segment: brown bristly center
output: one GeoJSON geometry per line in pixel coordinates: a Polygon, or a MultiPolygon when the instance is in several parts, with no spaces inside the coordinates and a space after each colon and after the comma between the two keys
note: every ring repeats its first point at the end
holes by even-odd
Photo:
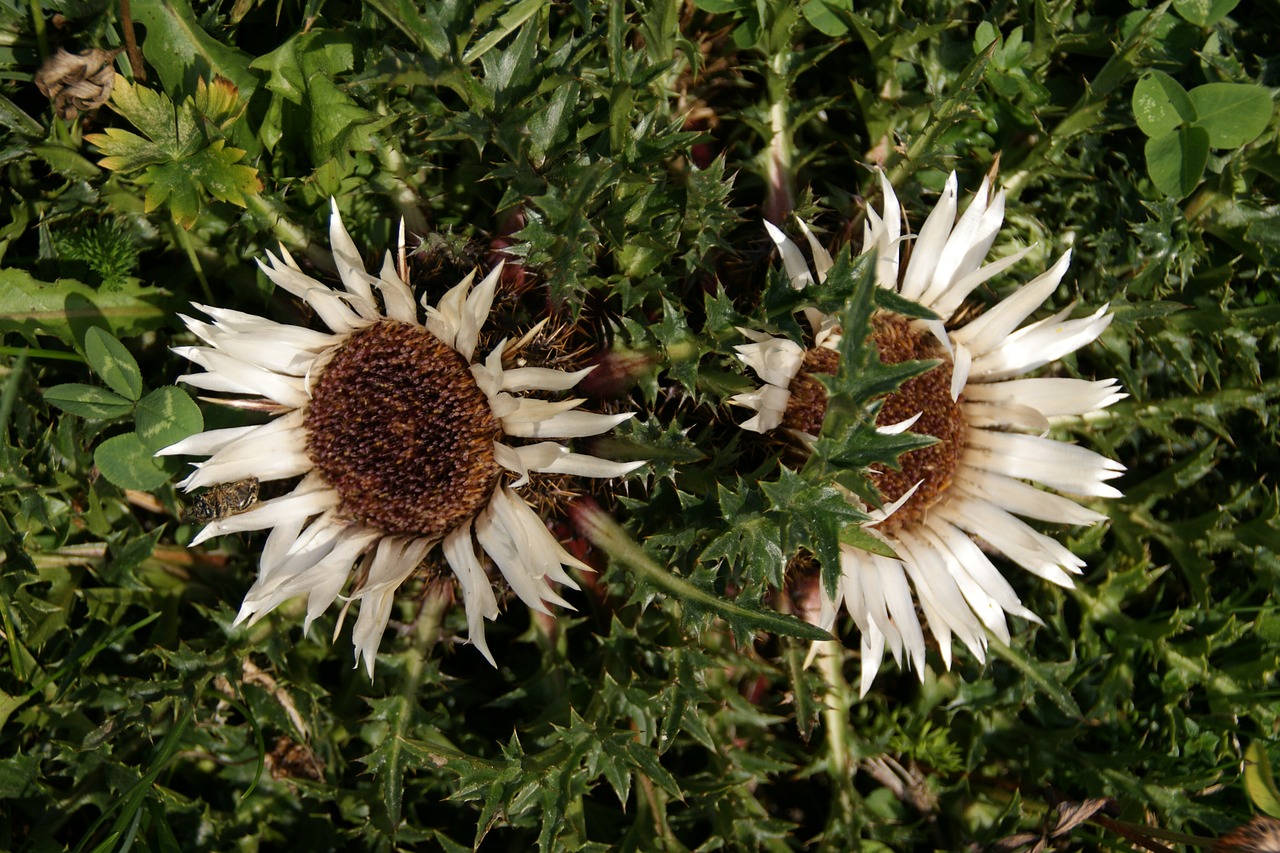
{"type": "Polygon", "coordinates": [[[919,482],[919,487],[910,499],[878,528],[890,532],[919,520],[947,492],[964,446],[965,422],[960,402],[951,398],[952,360],[933,336],[916,328],[906,319],[896,315],[880,314],[875,317],[873,334],[882,362],[892,364],[910,360],[940,359],[941,363],[927,372],[908,380],[886,399],[877,417],[877,426],[888,426],[922,414],[911,428],[914,433],[939,438],[936,444],[902,454],[899,458],[900,471],[875,465],[877,486],[885,503],[897,500],[919,482]]]}
{"type": "Polygon", "coordinates": [[[320,375],[304,419],[308,456],[325,481],[340,494],[340,511],[354,520],[390,533],[409,533],[430,538],[441,537],[478,513],[489,500],[503,470],[494,459],[493,442],[501,436],[501,428],[462,356],[420,326],[385,320],[353,333],[340,345],[320,375]]]}
{"type": "Polygon", "coordinates": [[[839,366],[839,354],[834,350],[819,346],[807,349],[802,366],[789,387],[790,397],[782,422],[783,427],[814,435],[819,433],[826,413],[827,395],[824,386],[815,378],[814,374],[835,375],[839,366]]]}
{"type": "MultiPolygon", "coordinates": [[[[913,327],[911,321],[901,316],[880,312],[873,319],[873,336],[882,362],[890,365],[912,360],[941,359],[941,363],[924,374],[910,379],[885,399],[877,416],[877,426],[888,426],[921,414],[910,431],[940,439],[936,444],[900,455],[901,471],[873,465],[878,488],[885,503],[897,501],[919,481],[920,485],[912,497],[878,528],[889,533],[919,520],[947,492],[964,446],[965,423],[960,401],[951,399],[952,361],[934,337],[913,327]]],[[[818,435],[828,404],[824,387],[812,374],[834,374],[840,365],[837,352],[817,346],[807,352],[801,369],[789,389],[792,395],[783,419],[783,427],[818,435]]]]}

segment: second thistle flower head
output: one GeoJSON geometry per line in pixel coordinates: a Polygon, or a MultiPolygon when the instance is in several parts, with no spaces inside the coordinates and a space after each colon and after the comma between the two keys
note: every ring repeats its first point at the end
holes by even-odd
{"type": "Polygon", "coordinates": [[[521,342],[500,341],[485,354],[477,351],[501,273],[501,264],[476,284],[469,274],[423,314],[388,251],[378,275],[367,272],[334,202],[329,237],[343,288],[334,289],[304,273],[285,249],[259,265],[271,281],[311,306],[328,330],[307,329],[224,308],[196,305],[211,321],[182,317],[203,344],[175,350],[205,370],[181,377],[188,385],[229,396],[218,401],[273,413],[263,424],[202,432],[160,452],[209,457],[181,484],[188,490],[253,478],[263,481],[299,479],[289,492],[209,523],[191,544],[233,532],[269,529],[256,578],[236,621],[259,619],[289,598],[307,596],[307,627],[347,589],[347,603],[360,602],[353,641],[371,676],[396,591],[438,544],[462,591],[471,641],[492,664],[483,621],[496,618],[499,606],[489,579],[489,561],[527,607],[546,613],[548,604],[566,605],[554,585],[577,587],[564,568],[588,568],[562,548],[520,492],[534,486],[530,474],[544,473],[606,478],[622,476],[643,463],[614,462],[570,451],[563,440],[598,435],[632,416],[582,412],[583,398],[560,398],[589,373],[511,365],[521,342]]]}
{"type": "MultiPolygon", "coordinates": [[[[901,471],[878,466],[871,471],[884,503],[870,529],[894,550],[896,559],[841,544],[839,581],[833,598],[821,584],[820,625],[830,630],[843,604],[861,634],[863,694],[870,688],[886,650],[923,675],[926,646],[920,610],[949,667],[953,636],[984,659],[988,633],[1008,643],[1007,613],[1036,621],[988,554],[994,552],[1048,582],[1068,587],[1085,563],[1060,543],[1022,520],[1089,525],[1105,517],[1072,499],[1120,496],[1107,481],[1121,475],[1123,466],[1092,451],[1049,437],[1051,419],[1089,414],[1124,398],[1113,378],[1098,381],[1026,375],[1094,341],[1112,321],[1105,306],[1081,319],[1070,319],[1071,307],[1043,319],[1025,322],[1054,292],[1069,266],[1070,252],[990,309],[963,323],[955,322],[960,305],[979,286],[994,279],[1026,256],[1029,248],[985,264],[1003,220],[1004,197],[987,178],[959,218],[957,180],[952,173],[940,199],[911,243],[909,261],[903,261],[903,214],[893,189],[882,174],[883,211],[869,210],[862,251],[876,251],[875,283],[923,305],[939,317],[937,321],[912,320],[883,310],[875,313],[872,334],[882,362],[937,359],[938,366],[908,381],[882,402],[876,421],[882,431],[907,429],[936,438],[936,443],[900,456],[901,471]]],[[[761,433],[784,428],[804,447],[822,429],[826,392],[813,375],[837,372],[840,331],[835,319],[811,308],[806,313],[814,336],[810,345],[744,329],[751,342],[738,346],[739,359],[764,381],[757,390],[733,399],[755,412],[741,427],[761,433]]],[[[802,223],[813,258],[812,270],[798,246],[767,222],[792,285],[799,290],[824,281],[833,259],[802,223]]]]}

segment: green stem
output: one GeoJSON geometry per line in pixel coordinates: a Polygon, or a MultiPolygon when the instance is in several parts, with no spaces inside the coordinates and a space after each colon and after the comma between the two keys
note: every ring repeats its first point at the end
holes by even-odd
{"type": "Polygon", "coordinates": [[[282,210],[265,197],[260,194],[248,197],[248,209],[271,230],[275,237],[288,248],[303,253],[313,265],[324,272],[336,273],[336,267],[332,257],[305,228],[291,221],[282,210]]]}
{"type": "Polygon", "coordinates": [[[789,119],[789,93],[787,69],[788,55],[780,52],[770,58],[766,73],[767,88],[769,95],[770,142],[767,154],[766,173],[768,185],[764,216],[780,226],[794,207],[793,172],[794,146],[789,119]]]}
{"type": "Polygon", "coordinates": [[[3,389],[0,393],[0,436],[7,436],[9,423],[21,380],[25,373],[28,360],[26,352],[21,352],[14,363],[5,381],[3,389]]]}
{"type": "Polygon", "coordinates": [[[49,58],[49,48],[41,0],[29,0],[29,8],[31,13],[33,29],[36,37],[38,50],[42,63],[49,58]]]}
{"type": "Polygon", "coordinates": [[[439,640],[442,634],[443,617],[448,605],[447,597],[440,594],[428,593],[414,626],[413,637],[414,641],[410,647],[408,672],[410,677],[406,679],[402,694],[408,697],[416,696],[422,680],[425,662],[428,658],[431,650],[439,640]]]}
{"type": "Polygon", "coordinates": [[[605,512],[591,501],[581,501],[570,509],[571,520],[582,534],[610,557],[628,568],[643,582],[671,596],[683,604],[715,613],[739,630],[760,630],[812,640],[830,640],[831,636],[826,632],[795,617],[770,611],[752,610],[723,599],[668,571],[651,558],[635,540],[605,512]]]}
{"type": "Polygon", "coordinates": [[[1149,42],[1155,40],[1157,27],[1171,4],[1171,0],[1167,0],[1155,9],[1151,10],[1089,84],[1084,94],[1068,114],[1048,132],[1019,165],[1018,171],[1007,176],[1002,185],[1008,197],[1014,198],[1026,182],[1034,175],[1042,174],[1044,163],[1054,163],[1070,141],[1083,134],[1099,122],[1113,92],[1130,79],[1138,59],[1149,42]]]}
{"type": "Polygon", "coordinates": [[[393,140],[382,135],[381,159],[388,172],[393,176],[391,198],[394,205],[404,222],[408,232],[416,234],[426,233],[429,228],[427,220],[419,206],[421,192],[408,170],[405,158],[393,140]]]}
{"type": "Polygon", "coordinates": [[[79,362],[84,363],[84,358],[75,352],[60,351],[37,348],[5,346],[0,346],[0,355],[18,356],[23,358],[30,357],[79,362]]]}
{"type": "Polygon", "coordinates": [[[1194,222],[1214,210],[1217,204],[1222,198],[1218,193],[1207,187],[1202,187],[1188,202],[1184,210],[1184,217],[1189,222],[1194,222]]]}
{"type": "Polygon", "coordinates": [[[857,797],[853,788],[853,775],[854,769],[849,740],[848,717],[853,700],[848,683],[843,674],[844,647],[839,641],[829,640],[813,644],[818,668],[827,689],[822,714],[824,732],[826,740],[828,773],[833,782],[833,812],[844,825],[853,825],[857,797]]]}
{"type": "Polygon", "coordinates": [[[186,229],[174,222],[171,226],[172,232],[176,238],[176,242],[181,245],[187,256],[194,272],[201,286],[206,302],[212,304],[216,302],[194,246],[186,229]]]}

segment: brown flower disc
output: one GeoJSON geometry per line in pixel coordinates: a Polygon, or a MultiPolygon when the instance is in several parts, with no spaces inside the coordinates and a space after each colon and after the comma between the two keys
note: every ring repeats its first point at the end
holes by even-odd
{"type": "Polygon", "coordinates": [[[503,470],[494,459],[493,442],[501,436],[501,427],[462,356],[422,327],[394,321],[382,321],[351,334],[337,349],[319,377],[304,419],[308,455],[317,470],[341,498],[340,510],[350,518],[388,533],[409,533],[430,538],[441,537],[476,515],[488,502],[503,470]]]}

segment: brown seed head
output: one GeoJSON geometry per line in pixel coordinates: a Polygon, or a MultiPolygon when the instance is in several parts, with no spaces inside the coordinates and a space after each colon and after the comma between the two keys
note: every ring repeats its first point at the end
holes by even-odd
{"type": "Polygon", "coordinates": [[[920,519],[948,488],[964,446],[965,422],[959,401],[951,399],[952,362],[935,338],[914,328],[908,320],[897,315],[880,314],[875,317],[873,336],[883,363],[892,364],[910,360],[941,359],[941,363],[924,374],[910,379],[886,399],[877,417],[877,425],[884,426],[900,422],[922,413],[911,432],[936,437],[939,443],[903,454],[899,459],[902,471],[877,466],[877,486],[885,502],[897,500],[919,481],[920,486],[909,501],[879,527],[888,532],[920,519]]]}
{"type": "Polygon", "coordinates": [[[789,388],[791,395],[782,422],[783,427],[814,435],[819,433],[826,413],[827,401],[826,390],[813,374],[835,375],[839,365],[839,352],[823,347],[813,347],[806,352],[804,362],[789,388]]]}
{"type": "MultiPolygon", "coordinates": [[[[920,419],[911,427],[913,433],[938,437],[939,443],[901,455],[901,472],[875,465],[876,483],[885,503],[897,500],[918,482],[922,483],[910,500],[877,528],[889,532],[920,519],[948,489],[964,446],[965,424],[959,401],[951,400],[952,362],[935,338],[914,328],[907,318],[882,312],[873,317],[873,335],[882,363],[895,364],[905,361],[939,359],[943,362],[923,375],[908,380],[895,393],[886,398],[876,420],[880,427],[900,422],[921,413],[920,419]]],[[[801,369],[789,387],[791,395],[782,426],[817,436],[826,413],[827,399],[825,390],[813,374],[835,374],[839,364],[838,352],[821,347],[808,349],[801,369]]]]}
{"type": "Polygon", "coordinates": [[[500,426],[462,356],[420,326],[384,320],[352,334],[336,351],[318,380],[304,420],[308,456],[325,480],[341,497],[340,510],[353,519],[389,533],[410,533],[431,538],[441,537],[475,515],[488,501],[503,471],[494,459],[493,442],[501,436],[500,426]]]}
{"type": "Polygon", "coordinates": [[[33,80],[40,92],[51,99],[59,116],[68,120],[74,119],[80,112],[87,112],[98,108],[109,99],[113,86],[115,73],[112,63],[119,52],[96,49],[73,53],[60,49],[50,56],[37,72],[33,80]]]}

